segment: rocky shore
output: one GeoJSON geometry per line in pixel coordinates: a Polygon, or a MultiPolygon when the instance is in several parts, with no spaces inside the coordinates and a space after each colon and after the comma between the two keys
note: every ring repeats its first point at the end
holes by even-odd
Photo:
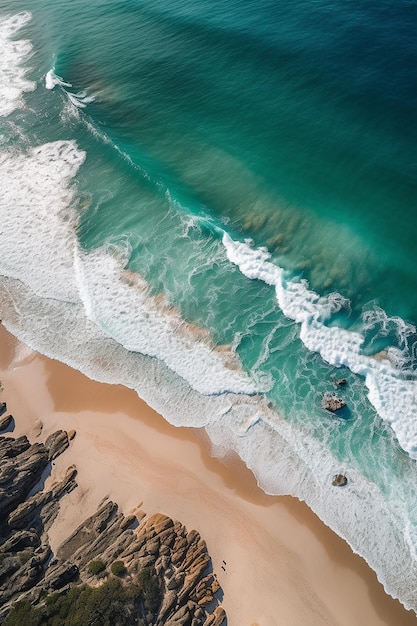
{"type": "MultiPolygon", "coordinates": [[[[64,598],[70,594],[84,593],[102,587],[123,598],[110,622],[115,626],[127,624],[142,626],[220,626],[226,624],[226,615],[220,604],[222,592],[213,569],[205,542],[195,530],[188,531],[181,523],[159,513],[149,517],[141,510],[127,517],[119,511],[117,504],[107,499],[103,501],[94,515],[83,521],[73,533],[65,539],[54,555],[47,535],[59,511],[61,499],[77,487],[75,466],[69,466],[64,479],[45,489],[45,482],[51,473],[53,460],[68,448],[71,440],[66,431],[61,430],[54,433],[43,442],[30,443],[26,436],[15,438],[6,434],[0,435],[0,624],[14,624],[13,616],[23,611],[43,619],[40,623],[48,624],[48,612],[59,597],[64,598]]],[[[101,625],[107,623],[102,602],[97,617],[101,625]]]]}

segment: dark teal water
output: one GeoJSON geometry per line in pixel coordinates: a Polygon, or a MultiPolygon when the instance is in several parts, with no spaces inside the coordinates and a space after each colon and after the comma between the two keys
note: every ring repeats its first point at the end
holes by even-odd
{"type": "MultiPolygon", "coordinates": [[[[182,406],[161,409],[161,401],[186,385],[190,407],[205,406],[199,425],[206,425],[214,444],[238,451],[267,491],[293,494],[304,499],[378,570],[389,591],[399,596],[402,579],[391,559],[408,559],[414,572],[416,514],[414,508],[417,448],[415,359],[417,310],[416,115],[416,4],[408,1],[287,3],[279,1],[181,2],[122,0],[80,2],[0,0],[0,25],[5,53],[0,72],[0,99],[7,103],[0,118],[5,249],[2,318],[26,342],[99,378],[138,388],[146,370],[134,374],[133,360],[147,354],[165,373],[151,376],[154,403],[172,422],[181,423],[182,406]],[[341,468],[356,478],[356,490],[345,496],[366,528],[374,514],[351,503],[368,489],[374,490],[375,515],[386,515],[386,528],[395,528],[397,535],[389,538],[386,557],[341,518],[327,499],[328,475],[341,468]],[[348,406],[338,418],[323,410],[322,397],[328,391],[343,395],[348,406]],[[31,12],[18,18],[13,34],[9,17],[21,11],[31,12]],[[27,54],[10,42],[29,40],[27,54]],[[347,377],[347,386],[338,390],[334,380],[347,377]]],[[[413,591],[401,592],[404,604],[417,605],[413,591]]]]}

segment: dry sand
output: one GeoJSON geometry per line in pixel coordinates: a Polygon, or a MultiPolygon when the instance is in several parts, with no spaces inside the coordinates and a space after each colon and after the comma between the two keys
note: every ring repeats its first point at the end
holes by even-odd
{"type": "Polygon", "coordinates": [[[171,427],[132,392],[122,387],[93,382],[78,372],[60,363],[35,354],[0,327],[0,375],[4,388],[1,399],[5,400],[16,421],[15,435],[28,434],[32,441],[43,440],[56,429],[75,429],[77,433],[68,450],[55,461],[49,481],[60,478],[71,463],[77,466],[79,488],[64,498],[59,516],[50,532],[53,548],[86,517],[94,511],[102,498],[107,496],[117,502],[125,513],[141,509],[147,513],[162,512],[199,531],[207,543],[215,571],[224,592],[223,605],[228,615],[228,626],[417,626],[417,616],[386,595],[375,575],[361,558],[356,555],[303,504],[291,498],[266,496],[257,486],[251,473],[236,459],[229,459],[226,464],[209,456],[202,434],[188,429],[171,427]],[[42,420],[43,428],[39,435],[36,420],[42,420]]]}

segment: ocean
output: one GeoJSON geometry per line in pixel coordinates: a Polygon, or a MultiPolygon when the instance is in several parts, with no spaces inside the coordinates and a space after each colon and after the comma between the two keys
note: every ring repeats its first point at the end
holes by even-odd
{"type": "Polygon", "coordinates": [[[0,0],[0,314],[5,326],[33,349],[73,366],[94,379],[129,386],[172,424],[206,429],[217,457],[235,452],[254,473],[262,490],[271,494],[289,494],[303,500],[375,570],[386,591],[417,612],[417,252],[417,172],[416,5],[414,0],[284,2],[237,0],[106,0],[0,0]],[[322,408],[326,394],[335,394],[347,404],[336,414],[322,408]],[[348,477],[344,488],[331,485],[336,474],[348,477]]]}

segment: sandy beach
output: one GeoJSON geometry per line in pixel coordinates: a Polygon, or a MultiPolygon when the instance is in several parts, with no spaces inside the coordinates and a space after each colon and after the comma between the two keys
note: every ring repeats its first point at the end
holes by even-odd
{"type": "Polygon", "coordinates": [[[8,411],[15,417],[14,435],[28,434],[30,441],[43,441],[56,429],[76,430],[76,435],[68,450],[55,461],[48,482],[62,477],[69,465],[76,464],[78,488],[64,498],[60,513],[50,532],[53,550],[86,517],[94,512],[99,502],[106,496],[116,501],[125,513],[143,511],[149,514],[162,512],[199,531],[206,541],[224,596],[222,603],[227,613],[229,626],[361,626],[417,626],[417,616],[387,595],[366,563],[329,529],[303,504],[291,497],[268,497],[258,488],[252,475],[238,460],[231,458],[226,462],[211,458],[201,433],[171,426],[128,389],[93,382],[73,369],[31,351],[1,327],[0,338],[1,400],[7,402],[8,411]]]}

